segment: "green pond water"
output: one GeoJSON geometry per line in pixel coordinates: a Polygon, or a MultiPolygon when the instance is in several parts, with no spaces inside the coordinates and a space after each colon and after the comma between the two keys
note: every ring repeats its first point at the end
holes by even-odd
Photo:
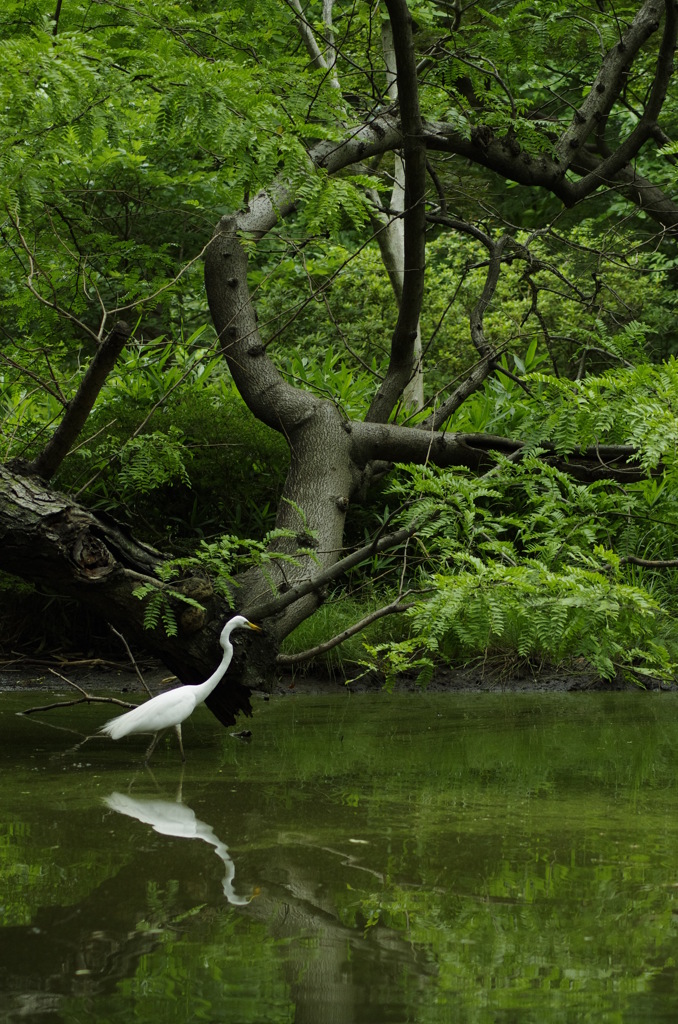
{"type": "Polygon", "coordinates": [[[145,737],[77,743],[110,716],[110,708],[94,705],[19,717],[16,712],[49,696],[0,694],[0,1021],[38,1023],[69,1022],[384,1024],[456,1022],[676,1022],[678,1015],[678,701],[672,694],[438,695],[287,697],[256,701],[250,744],[234,738],[202,707],[183,728],[188,762],[183,771],[174,740],[158,747],[150,772],[142,766],[145,737]]]}

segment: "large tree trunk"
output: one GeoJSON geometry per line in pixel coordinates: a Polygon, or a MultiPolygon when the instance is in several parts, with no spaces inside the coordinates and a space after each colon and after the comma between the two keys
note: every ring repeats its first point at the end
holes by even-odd
{"type": "MultiPolygon", "coordinates": [[[[276,519],[276,528],[290,534],[272,544],[271,554],[282,556],[268,565],[265,572],[255,568],[239,581],[239,604],[247,615],[274,589],[280,592],[338,560],[342,553],[345,513],[360,476],[351,459],[351,428],[335,405],[286,383],[267,355],[257,327],[247,282],[247,257],[237,235],[236,220],[224,218],[206,255],[205,270],[207,297],[224,356],[240,392],[255,416],[284,435],[290,447],[291,463],[276,519]],[[299,553],[311,548],[310,554],[299,553]]],[[[278,642],[319,605],[319,595],[311,593],[287,608],[268,624],[269,635],[278,642]]]]}

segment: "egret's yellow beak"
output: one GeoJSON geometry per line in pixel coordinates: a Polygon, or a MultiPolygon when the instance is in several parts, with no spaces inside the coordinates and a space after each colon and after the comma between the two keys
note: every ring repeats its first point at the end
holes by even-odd
{"type": "Polygon", "coordinates": [[[256,631],[262,631],[262,627],[253,623],[248,620],[248,626],[252,629],[256,631]]]}

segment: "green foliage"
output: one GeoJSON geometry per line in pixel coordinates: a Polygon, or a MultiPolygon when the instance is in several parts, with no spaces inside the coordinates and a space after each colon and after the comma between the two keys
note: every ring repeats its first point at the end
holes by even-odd
{"type": "Polygon", "coordinates": [[[224,517],[237,532],[261,537],[271,525],[288,460],[287,446],[280,436],[253,418],[209,346],[201,344],[202,328],[182,345],[172,346],[161,338],[148,345],[127,349],[103,389],[86,427],[86,435],[60,468],[59,486],[77,491],[86,502],[134,522],[155,543],[192,544],[196,538],[221,533],[224,517]]]}
{"type": "Polygon", "coordinates": [[[455,575],[437,575],[431,581],[436,593],[428,600],[418,604],[412,614],[415,637],[396,645],[367,645],[368,652],[386,669],[387,684],[400,672],[417,667],[423,669],[422,680],[429,678],[439,655],[446,661],[465,660],[484,651],[489,655],[515,653],[519,658],[556,664],[582,657],[604,678],[613,678],[619,670],[630,667],[637,676],[671,675],[676,663],[664,645],[655,639],[662,617],[661,609],[645,590],[609,579],[605,574],[572,566],[553,573],[537,560],[525,560],[518,566],[484,563],[480,558],[468,556],[455,575]]]}
{"type": "Polygon", "coordinates": [[[308,529],[302,510],[296,506],[302,525],[301,531],[279,528],[268,531],[260,540],[237,537],[233,535],[223,535],[212,541],[202,540],[191,555],[167,560],[157,572],[162,583],[148,582],[135,589],[134,594],[138,599],[145,601],[144,628],[152,630],[161,625],[168,637],[177,635],[177,624],[174,604],[178,603],[204,611],[201,604],[170,585],[172,581],[178,581],[188,575],[208,576],[214,588],[234,606],[237,602],[238,574],[253,566],[261,569],[263,577],[269,580],[272,592],[277,588],[269,570],[274,565],[298,566],[304,561],[317,561],[314,533],[308,529]]]}
{"type": "Polygon", "coordinates": [[[232,535],[223,535],[212,541],[202,540],[193,554],[187,557],[173,560],[171,564],[179,569],[206,572],[212,580],[217,591],[232,599],[237,590],[237,575],[248,567],[257,566],[262,570],[264,577],[269,579],[271,590],[275,590],[275,585],[270,576],[269,568],[275,564],[299,565],[306,559],[317,561],[313,535],[311,531],[301,533],[284,528],[276,528],[267,532],[261,540],[242,538],[232,535]]]}
{"type": "Polygon", "coordinates": [[[483,431],[521,438],[533,446],[553,445],[559,454],[564,455],[601,444],[629,445],[636,449],[639,464],[649,471],[662,463],[673,473],[678,442],[678,363],[673,356],[660,364],[642,364],[626,369],[610,369],[599,375],[590,375],[580,380],[561,378],[533,369],[534,361],[529,354],[524,364],[516,359],[516,368],[523,367],[525,393],[518,382],[500,373],[467,401],[449,423],[454,430],[483,431]]]}
{"type": "Polygon", "coordinates": [[[599,443],[628,443],[638,450],[640,463],[648,469],[656,466],[663,458],[673,468],[678,438],[678,364],[672,356],[668,361],[658,366],[641,365],[629,371],[609,371],[600,378],[588,377],[583,381],[567,382],[536,374],[533,379],[541,386],[542,413],[550,406],[540,425],[544,435],[552,438],[561,453],[571,452],[576,447],[589,447],[599,443]]]}
{"type": "Polygon", "coordinates": [[[531,455],[521,463],[499,462],[490,482],[471,479],[458,473],[410,466],[393,487],[399,499],[407,503],[400,516],[404,523],[418,522],[419,559],[409,556],[418,583],[432,591],[410,611],[412,635],[395,644],[366,644],[371,661],[391,683],[399,673],[417,668],[426,682],[438,660],[463,663],[483,653],[555,664],[583,658],[604,679],[626,670],[636,678],[671,675],[678,665],[678,622],[671,609],[676,607],[675,586],[659,585],[652,569],[641,572],[625,563],[626,554],[642,551],[646,558],[673,558],[673,538],[678,521],[675,510],[663,498],[666,482],[622,487],[615,483],[580,484],[531,455]],[[663,525],[652,533],[652,548],[642,546],[640,535],[655,521],[663,525]]]}
{"type": "MultiPolygon", "coordinates": [[[[207,328],[200,259],[220,215],[245,208],[260,189],[273,196],[282,181],[296,212],[258,246],[248,238],[252,287],[264,342],[287,380],[333,402],[346,418],[363,417],[386,370],[397,305],[373,235],[372,202],[388,208],[396,163],[389,152],[337,175],[310,165],[308,150],[321,141],[330,149],[385,108],[387,83],[380,29],[383,7],[335,5],[337,60],[330,70],[303,50],[294,5],[262,0],[252,18],[252,4],[137,0],[132,6],[70,0],[57,8],[51,0],[7,0],[0,12],[0,105],[0,318],[5,325],[0,356],[0,458],[30,458],[39,452],[75,394],[99,341],[119,317],[135,323],[135,335],[100,394],[94,412],[54,482],[94,508],[110,511],[176,555],[166,585],[185,571],[207,571],[226,594],[245,565],[312,558],[312,538],[272,529],[289,459],[286,441],[253,419],[229,378],[215,338],[207,328]]],[[[441,159],[431,150],[432,184],[426,206],[508,238],[496,291],[484,316],[484,337],[498,354],[497,369],[449,420],[447,430],[493,433],[526,441],[521,465],[499,462],[486,481],[410,468],[348,524],[349,542],[390,519],[393,501],[406,505],[401,521],[423,520],[408,553],[408,574],[433,595],[403,625],[374,627],[373,656],[400,667],[501,649],[536,658],[586,657],[605,676],[621,663],[640,672],[665,670],[673,657],[678,589],[666,574],[628,563],[628,556],[674,557],[677,423],[676,255],[643,215],[630,212],[624,188],[604,190],[572,210],[458,159],[441,159]],[[538,460],[543,447],[564,456],[602,443],[634,445],[643,470],[664,471],[660,479],[630,486],[577,484],[538,460]]],[[[620,28],[637,14],[637,4],[592,5],[583,16],[563,0],[541,7],[523,0],[456,5],[412,0],[423,119],[465,139],[495,140],[532,162],[552,154],[555,139],[588,92],[604,52],[618,43],[620,28]]],[[[434,406],[478,360],[468,324],[486,285],[488,251],[475,239],[438,222],[429,226],[422,317],[426,395],[434,406]]],[[[612,147],[633,129],[650,87],[659,34],[655,34],[625,75],[624,103],[614,103],[600,130],[602,147],[612,147]]],[[[643,147],[634,169],[675,194],[674,146],[643,147]]],[[[176,593],[146,589],[148,625],[173,630],[176,593]]],[[[331,49],[320,0],[303,8],[327,58],[331,49]]],[[[396,554],[373,560],[366,576],[403,570],[396,554]]],[[[667,139],[675,135],[673,82],[661,121],[667,139]]],[[[312,625],[319,633],[343,617],[337,610],[312,625]]]]}
{"type": "MultiPolygon", "coordinates": [[[[283,371],[292,382],[299,383],[319,396],[327,398],[335,404],[347,419],[359,417],[366,412],[374,390],[374,374],[367,371],[355,370],[347,366],[340,353],[328,349],[323,357],[319,352],[314,358],[298,351],[290,353],[287,363],[288,368],[283,371]]],[[[373,359],[373,371],[376,369],[373,359]]]]}
{"type": "MultiPolygon", "coordinates": [[[[578,224],[564,236],[531,237],[517,232],[516,244],[529,244],[530,259],[504,265],[495,296],[484,320],[485,336],[499,351],[512,350],[500,358],[507,369],[520,375],[556,370],[568,378],[572,364],[594,370],[641,361],[675,343],[674,295],[671,284],[675,261],[667,255],[638,250],[620,257],[615,244],[600,252],[595,226],[578,224]],[[592,294],[583,296],[580,281],[595,280],[592,294]],[[532,285],[539,291],[536,305],[532,285]]],[[[387,366],[388,340],[396,320],[396,307],[389,279],[374,243],[357,252],[345,245],[311,240],[305,249],[303,272],[293,259],[262,260],[253,277],[262,329],[284,372],[337,402],[352,415],[361,415],[387,366]],[[347,375],[355,380],[359,402],[346,403],[347,375]]],[[[469,318],[485,283],[484,249],[476,243],[461,244],[459,236],[446,232],[428,241],[426,289],[420,328],[426,349],[426,393],[432,396],[463,375],[478,357],[470,341],[469,318]]],[[[518,383],[502,376],[489,378],[481,397],[473,395],[456,416],[453,429],[518,434],[522,428],[524,394],[518,383]]],[[[632,243],[629,235],[619,241],[622,247],[632,243]]]]}
{"type": "Polygon", "coordinates": [[[56,35],[48,22],[55,6],[46,0],[31,7],[9,0],[0,16],[0,50],[4,71],[0,101],[5,114],[0,139],[0,207],[5,211],[0,304],[27,332],[63,326],[71,342],[82,342],[83,331],[97,331],[104,308],[141,311],[144,329],[165,329],[168,320],[180,323],[191,307],[197,257],[210,236],[215,213],[241,207],[245,195],[269,184],[283,161],[291,185],[309,188],[309,217],[322,219],[330,206],[362,221],[366,215],[360,191],[346,180],[326,189],[310,180],[303,140],[309,115],[309,100],[297,84],[302,75],[316,93],[312,104],[317,136],[332,136],[337,98],[319,73],[309,72],[305,58],[289,54],[284,43],[296,38],[290,18],[271,1],[259,6],[257,23],[268,28],[259,35],[245,3],[208,11],[143,1],[132,9],[94,8],[80,2],[62,6],[56,35]],[[32,291],[20,287],[29,251],[33,257],[32,291]]]}
{"type": "Polygon", "coordinates": [[[156,431],[129,439],[117,453],[120,463],[120,470],[118,474],[118,483],[123,500],[126,494],[137,495],[146,495],[150,492],[168,484],[178,481],[188,484],[189,479],[185,463],[188,455],[181,432],[176,426],[172,425],[167,433],[156,431]]]}
{"type": "Polygon", "coordinates": [[[356,188],[356,184],[373,187],[378,183],[366,176],[359,176],[353,179],[330,177],[325,173],[319,172],[314,175],[310,175],[299,185],[298,194],[302,204],[299,227],[310,234],[327,231],[335,232],[347,223],[354,229],[360,229],[369,222],[370,205],[362,192],[356,188]]]}
{"type": "MultiPolygon", "coordinates": [[[[154,582],[141,585],[134,590],[134,596],[141,600],[146,602],[144,612],[144,629],[153,630],[161,626],[168,637],[176,636],[178,632],[178,626],[173,602],[194,608],[200,611],[204,611],[203,605],[174,588],[162,586],[154,582]]],[[[159,578],[165,583],[175,575],[175,567],[168,563],[158,571],[159,578]]]]}

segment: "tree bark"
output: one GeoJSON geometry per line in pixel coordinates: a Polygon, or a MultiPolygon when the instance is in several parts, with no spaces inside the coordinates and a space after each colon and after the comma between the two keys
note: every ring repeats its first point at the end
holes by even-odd
{"type": "MultiPolygon", "coordinates": [[[[255,416],[284,435],[290,447],[291,463],[276,519],[276,529],[289,533],[272,544],[271,554],[277,556],[265,569],[254,568],[240,579],[241,604],[248,608],[262,601],[266,594],[289,587],[335,561],[342,552],[345,511],[359,478],[350,458],[350,439],[344,419],[337,407],[285,382],[267,355],[259,334],[247,284],[247,259],[236,233],[236,221],[226,219],[220,223],[215,239],[206,254],[205,279],[209,305],[224,355],[239,391],[255,416]],[[299,555],[299,550],[311,547],[314,553],[299,555]]],[[[317,606],[318,595],[307,595],[297,606],[290,608],[268,625],[269,635],[279,641],[317,606]]]]}
{"type": "MultiPolygon", "coordinates": [[[[202,603],[204,614],[167,594],[177,619],[178,635],[167,636],[162,625],[148,631],[144,625],[145,605],[133,592],[145,583],[165,590],[157,572],[165,559],[158,551],[134,539],[123,527],[111,520],[88,511],[66,496],[46,487],[40,479],[0,465],[0,569],[37,585],[88,604],[101,618],[118,628],[129,642],[138,643],[160,658],[185,683],[201,683],[215,668],[222,654],[217,640],[224,621],[233,613],[215,592],[207,579],[194,577],[172,582],[170,589],[202,603]]],[[[242,645],[238,651],[224,683],[213,692],[207,704],[224,724],[232,724],[239,710],[250,714],[249,691],[239,683],[243,669],[242,645]]]]}
{"type": "Polygon", "coordinates": [[[389,364],[386,374],[371,403],[366,418],[374,422],[386,422],[417,372],[417,344],[421,308],[423,299],[426,249],[426,217],[425,200],[426,178],[426,152],[420,108],[411,16],[405,0],[385,0],[393,32],[393,47],[396,61],[398,96],[403,135],[404,189],[403,210],[403,282],[397,322],[392,336],[389,364]]]}

